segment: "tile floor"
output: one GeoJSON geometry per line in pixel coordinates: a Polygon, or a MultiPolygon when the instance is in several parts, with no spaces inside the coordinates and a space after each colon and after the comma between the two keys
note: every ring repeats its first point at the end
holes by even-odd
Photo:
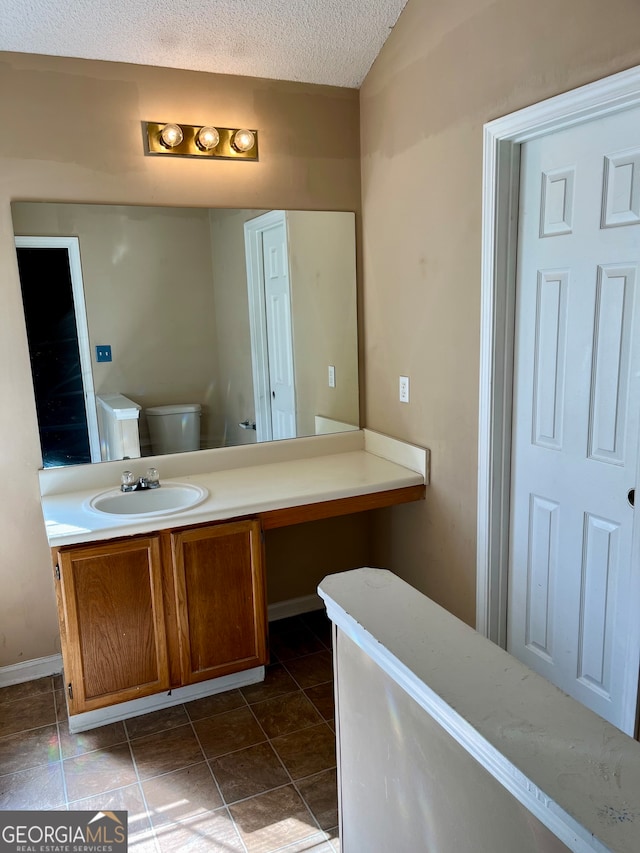
{"type": "Polygon", "coordinates": [[[178,853],[184,851],[239,853],[331,853],[338,850],[336,772],[330,624],[322,610],[270,624],[271,661],[264,682],[74,735],[69,731],[60,675],[0,689],[0,809],[48,809],[129,810],[129,849],[135,853],[178,853]]]}

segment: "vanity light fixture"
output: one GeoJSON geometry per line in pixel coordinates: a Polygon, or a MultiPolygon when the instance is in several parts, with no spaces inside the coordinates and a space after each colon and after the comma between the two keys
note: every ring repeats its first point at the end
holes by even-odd
{"type": "Polygon", "coordinates": [[[176,155],[185,157],[207,157],[211,159],[229,159],[258,160],[258,131],[241,128],[223,128],[211,125],[198,126],[161,122],[143,122],[145,134],[145,155],[176,155]]]}

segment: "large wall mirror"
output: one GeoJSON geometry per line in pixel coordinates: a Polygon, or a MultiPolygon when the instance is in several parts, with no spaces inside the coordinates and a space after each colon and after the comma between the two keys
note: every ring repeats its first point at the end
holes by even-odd
{"type": "Polygon", "coordinates": [[[213,448],[359,428],[354,214],[337,212],[200,209],[14,201],[12,210],[44,465],[50,467],[202,448],[213,448]]]}

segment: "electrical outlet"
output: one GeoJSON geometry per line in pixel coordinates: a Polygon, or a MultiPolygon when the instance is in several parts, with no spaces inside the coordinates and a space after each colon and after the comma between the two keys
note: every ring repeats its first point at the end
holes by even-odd
{"type": "Polygon", "coordinates": [[[400,402],[409,403],[409,376],[399,376],[399,398],[400,402]]]}
{"type": "Polygon", "coordinates": [[[328,367],[328,385],[331,389],[336,387],[335,366],[330,364],[328,367]]]}
{"type": "Polygon", "coordinates": [[[112,358],[111,345],[96,345],[96,362],[111,362],[112,358]]]}

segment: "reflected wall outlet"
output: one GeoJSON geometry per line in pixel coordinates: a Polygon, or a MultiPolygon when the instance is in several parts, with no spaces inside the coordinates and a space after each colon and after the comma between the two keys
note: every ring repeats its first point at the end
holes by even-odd
{"type": "Polygon", "coordinates": [[[111,345],[96,345],[96,362],[111,362],[112,360],[111,345]]]}
{"type": "Polygon", "coordinates": [[[409,403],[409,376],[399,376],[399,398],[400,402],[409,403]]]}
{"type": "Polygon", "coordinates": [[[328,365],[328,383],[329,387],[334,388],[336,387],[335,369],[335,365],[328,365]]]}

